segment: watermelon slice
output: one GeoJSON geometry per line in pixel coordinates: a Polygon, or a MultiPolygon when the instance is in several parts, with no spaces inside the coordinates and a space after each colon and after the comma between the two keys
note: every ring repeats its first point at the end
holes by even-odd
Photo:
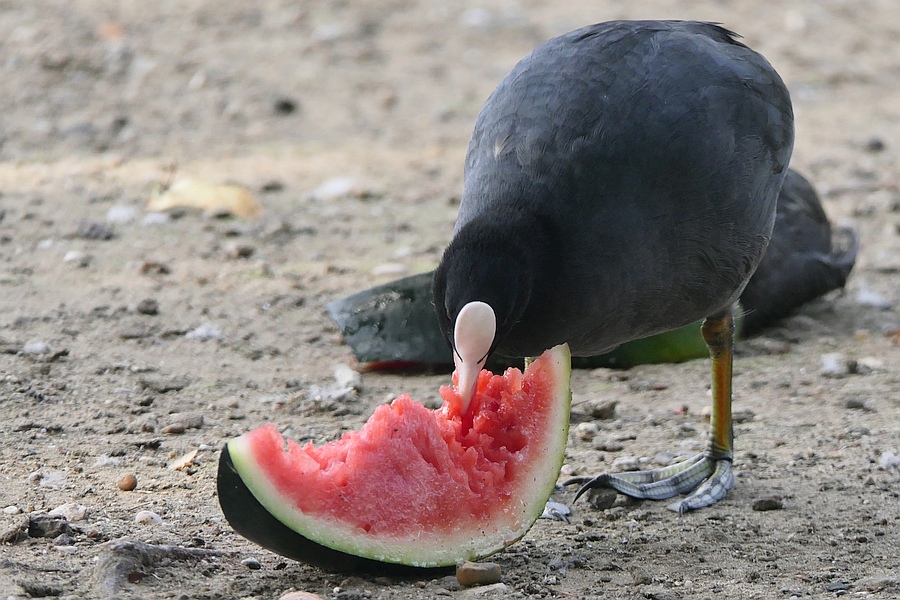
{"type": "Polygon", "coordinates": [[[564,457],[570,411],[570,354],[565,344],[547,351],[523,372],[512,368],[499,376],[483,370],[467,414],[460,414],[461,401],[454,387],[442,386],[443,407],[431,411],[404,394],[388,405],[379,406],[360,431],[345,433],[342,438],[318,448],[283,439],[274,425],[265,425],[228,442],[221,455],[218,479],[219,500],[225,516],[239,534],[282,555],[327,568],[342,570],[366,569],[381,563],[429,568],[482,558],[505,548],[525,535],[542,511],[552,491],[564,457]]]}

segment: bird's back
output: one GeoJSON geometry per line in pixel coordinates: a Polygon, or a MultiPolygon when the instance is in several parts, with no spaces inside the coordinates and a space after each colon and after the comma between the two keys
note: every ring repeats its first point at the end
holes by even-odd
{"type": "Polygon", "coordinates": [[[737,297],[761,257],[771,232],[777,195],[789,160],[794,134],[789,96],[780,78],[764,58],[737,41],[732,33],[708,23],[654,22],[609,22],[578,30],[541,45],[519,63],[494,92],[478,117],[466,160],[465,191],[455,232],[470,228],[488,232],[494,227],[522,227],[521,235],[535,239],[540,293],[499,349],[512,354],[528,354],[567,340],[576,354],[593,354],[625,341],[682,325],[721,309],[737,297]]]}

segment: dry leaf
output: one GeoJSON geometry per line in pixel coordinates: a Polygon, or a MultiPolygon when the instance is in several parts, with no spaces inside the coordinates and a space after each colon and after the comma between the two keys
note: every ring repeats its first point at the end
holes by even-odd
{"type": "Polygon", "coordinates": [[[148,202],[146,209],[155,212],[169,210],[175,208],[197,208],[212,213],[226,212],[242,218],[258,218],[262,212],[262,207],[255,199],[249,190],[241,186],[228,184],[212,184],[190,179],[183,179],[174,183],[163,193],[154,192],[148,202]]]}
{"type": "Polygon", "coordinates": [[[198,449],[194,449],[171,463],[167,466],[171,470],[182,470],[192,465],[194,460],[198,454],[199,450],[198,449]]]}

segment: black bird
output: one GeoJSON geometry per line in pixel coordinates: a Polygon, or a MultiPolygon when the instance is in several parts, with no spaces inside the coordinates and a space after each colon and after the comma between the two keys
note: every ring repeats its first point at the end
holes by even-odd
{"type": "Polygon", "coordinates": [[[859,247],[859,236],[852,228],[844,227],[832,228],[812,184],[796,171],[789,169],[780,192],[773,235],[763,259],[741,295],[741,303],[745,312],[742,331],[746,335],[753,335],[768,325],[790,314],[795,308],[832,290],[843,288],[855,262],[859,247]]]}
{"type": "Polygon", "coordinates": [[[581,482],[584,488],[610,486],[633,497],[659,499],[694,491],[669,508],[681,512],[715,503],[733,486],[731,406],[733,306],[764,253],[773,228],[778,193],[786,173],[793,144],[793,115],[787,88],[767,60],[738,41],[736,34],[710,23],[672,21],[615,21],[586,27],[545,42],[520,61],[487,100],[478,117],[466,157],[464,192],[453,238],[436,270],[433,287],[434,303],[444,336],[452,346],[464,402],[472,398],[477,374],[491,353],[529,358],[559,343],[568,343],[574,356],[597,355],[622,343],[705,319],[701,331],[712,357],[713,407],[709,450],[687,461],[654,471],[602,476],[581,482]]]}

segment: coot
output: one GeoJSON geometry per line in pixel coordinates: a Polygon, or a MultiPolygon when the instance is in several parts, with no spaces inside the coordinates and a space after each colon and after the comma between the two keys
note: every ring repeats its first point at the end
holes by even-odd
{"type": "Polygon", "coordinates": [[[678,21],[617,21],[587,26],[544,43],[519,62],[487,100],[476,121],[465,164],[465,188],[453,237],[434,276],[433,297],[442,332],[452,347],[464,399],[471,399],[477,375],[490,353],[528,358],[565,341],[575,356],[597,355],[622,343],[705,319],[701,332],[712,356],[713,407],[709,450],[688,461],[662,469],[579,480],[585,487],[610,486],[634,497],[659,499],[692,492],[669,508],[681,512],[715,503],[733,485],[731,407],[732,307],[757,266],[771,236],[778,193],[787,170],[793,143],[793,119],[788,90],[770,64],[726,29],[710,23],[678,21]]]}

